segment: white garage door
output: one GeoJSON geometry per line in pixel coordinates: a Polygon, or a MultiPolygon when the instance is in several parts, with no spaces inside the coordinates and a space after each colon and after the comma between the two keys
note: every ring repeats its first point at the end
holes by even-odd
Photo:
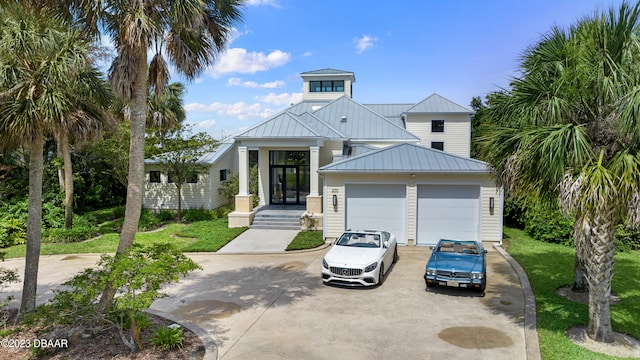
{"type": "Polygon", "coordinates": [[[417,218],[417,245],[433,245],[440,239],[479,240],[480,192],[480,186],[454,185],[419,185],[418,190],[417,218]]]}
{"type": "Polygon", "coordinates": [[[406,229],[407,224],[406,219],[407,208],[406,195],[406,185],[402,184],[352,184],[346,186],[346,229],[380,229],[389,231],[395,234],[399,244],[406,244],[407,240],[406,229]]]}

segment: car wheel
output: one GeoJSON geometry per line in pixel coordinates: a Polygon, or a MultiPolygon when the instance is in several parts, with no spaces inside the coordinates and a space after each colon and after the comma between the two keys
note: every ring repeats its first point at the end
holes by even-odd
{"type": "Polygon", "coordinates": [[[397,262],[399,258],[397,250],[397,245],[394,250],[393,261],[394,265],[397,262]]]}
{"type": "Polygon", "coordinates": [[[384,273],[384,263],[381,263],[380,266],[379,274],[378,279],[378,284],[376,285],[380,286],[383,283],[385,274],[384,273]]]}

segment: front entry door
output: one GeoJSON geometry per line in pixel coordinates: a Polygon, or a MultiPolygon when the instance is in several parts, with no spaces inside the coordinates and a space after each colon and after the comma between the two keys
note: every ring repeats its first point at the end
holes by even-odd
{"type": "Polygon", "coordinates": [[[280,165],[272,165],[271,168],[270,186],[271,190],[270,201],[271,204],[280,204],[284,205],[289,204],[299,204],[299,179],[298,166],[280,165]]]}

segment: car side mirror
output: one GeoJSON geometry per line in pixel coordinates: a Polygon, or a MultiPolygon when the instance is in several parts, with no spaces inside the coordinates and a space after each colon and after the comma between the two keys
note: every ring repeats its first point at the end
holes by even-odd
{"type": "Polygon", "coordinates": [[[384,241],[383,244],[383,246],[385,249],[389,247],[389,243],[388,241],[384,241]]]}
{"type": "Polygon", "coordinates": [[[484,249],[486,250],[483,250],[483,253],[486,253],[484,254],[488,253],[488,250],[484,249]]]}
{"type": "Polygon", "coordinates": [[[434,247],[433,245],[428,247],[432,250],[436,249],[435,248],[435,246],[434,247]]]}

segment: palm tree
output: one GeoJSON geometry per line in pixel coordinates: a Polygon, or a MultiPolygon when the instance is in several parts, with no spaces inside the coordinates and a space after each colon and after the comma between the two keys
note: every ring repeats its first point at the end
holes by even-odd
{"type": "Polygon", "coordinates": [[[29,187],[25,271],[20,312],[32,312],[35,306],[41,235],[43,152],[45,136],[58,126],[60,120],[76,112],[76,104],[84,103],[86,107],[82,111],[87,115],[98,109],[89,101],[80,101],[79,97],[92,96],[75,91],[81,88],[93,94],[106,93],[105,84],[88,59],[89,45],[78,32],[54,16],[52,11],[22,2],[5,1],[0,3],[0,49],[4,49],[0,54],[0,139],[0,151],[23,145],[29,145],[29,187]]]}
{"type": "Polygon", "coordinates": [[[576,258],[584,262],[589,290],[589,336],[596,341],[613,342],[609,302],[613,274],[615,226],[620,223],[637,224],[639,215],[640,153],[640,50],[640,3],[634,6],[624,3],[618,7],[583,19],[567,30],[554,28],[537,43],[526,51],[522,60],[522,75],[512,81],[510,89],[494,94],[489,112],[498,125],[483,140],[482,150],[484,157],[495,169],[498,179],[515,196],[559,200],[563,209],[575,219],[576,258]]]}
{"type": "MultiPolygon", "coordinates": [[[[59,9],[69,11],[68,15],[78,23],[84,25],[87,32],[96,36],[102,31],[111,38],[116,47],[117,54],[108,71],[113,90],[129,105],[131,130],[127,194],[124,220],[117,253],[122,253],[133,244],[142,205],[144,178],[144,141],[147,112],[147,91],[149,84],[155,94],[162,94],[169,78],[168,64],[164,55],[175,65],[176,69],[190,79],[195,77],[214,61],[219,53],[224,50],[232,24],[241,19],[240,10],[243,0],[178,0],[174,1],[158,0],[123,1],[111,0],[91,1],[83,0],[53,0],[49,3],[57,3],[59,9]],[[149,63],[147,54],[150,50],[154,55],[149,63]]],[[[116,290],[109,287],[102,296],[101,301],[104,310],[111,302],[116,290]]]]}

